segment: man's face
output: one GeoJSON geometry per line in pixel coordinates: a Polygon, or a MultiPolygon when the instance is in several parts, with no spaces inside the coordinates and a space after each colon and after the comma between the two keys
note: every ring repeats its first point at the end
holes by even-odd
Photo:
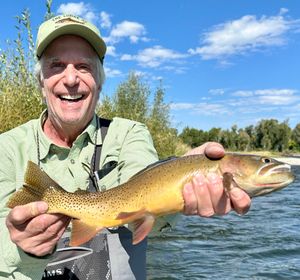
{"type": "Polygon", "coordinates": [[[50,120],[55,127],[74,126],[83,130],[92,119],[99,96],[101,88],[99,76],[99,70],[96,62],[98,58],[96,53],[86,40],[80,37],[71,35],[64,35],[56,39],[48,46],[43,54],[41,61],[42,73],[41,82],[42,92],[47,104],[48,110],[48,116],[50,120]]]}

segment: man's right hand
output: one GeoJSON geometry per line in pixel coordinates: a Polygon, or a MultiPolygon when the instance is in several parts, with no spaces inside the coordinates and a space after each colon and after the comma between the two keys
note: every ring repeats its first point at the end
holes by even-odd
{"type": "Polygon", "coordinates": [[[39,201],[20,206],[16,206],[11,210],[6,219],[6,225],[9,231],[11,240],[25,252],[37,256],[44,256],[53,252],[58,241],[61,237],[70,222],[70,218],[67,216],[59,214],[46,214],[48,207],[47,203],[39,201]]]}

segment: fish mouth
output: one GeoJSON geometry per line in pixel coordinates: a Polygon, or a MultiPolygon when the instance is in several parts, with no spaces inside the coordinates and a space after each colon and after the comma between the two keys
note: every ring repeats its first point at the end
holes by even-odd
{"type": "Polygon", "coordinates": [[[294,181],[295,177],[292,173],[288,173],[285,175],[289,176],[284,180],[278,181],[276,182],[260,183],[255,184],[257,188],[257,190],[263,191],[263,193],[267,193],[273,191],[282,189],[294,181]]]}
{"type": "Polygon", "coordinates": [[[267,176],[269,176],[273,174],[283,173],[287,173],[287,174],[291,173],[291,167],[289,164],[283,163],[278,165],[278,164],[275,165],[272,163],[263,167],[259,170],[258,171],[258,175],[267,176]],[[271,167],[272,166],[274,167],[271,167]]]}
{"type": "Polygon", "coordinates": [[[293,181],[293,180],[288,181],[286,180],[284,181],[278,182],[262,183],[256,184],[257,187],[263,187],[265,189],[273,189],[277,188],[280,189],[280,188],[285,186],[293,181]]]}

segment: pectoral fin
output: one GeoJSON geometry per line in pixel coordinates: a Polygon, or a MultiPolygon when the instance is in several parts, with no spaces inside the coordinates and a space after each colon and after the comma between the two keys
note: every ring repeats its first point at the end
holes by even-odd
{"type": "Polygon", "coordinates": [[[71,239],[69,245],[72,246],[78,246],[89,241],[91,239],[100,231],[104,228],[100,227],[97,227],[88,225],[80,220],[76,219],[73,219],[72,222],[72,226],[71,239]]]}
{"type": "Polygon", "coordinates": [[[151,231],[153,227],[155,221],[155,217],[154,216],[150,214],[146,214],[141,218],[137,220],[132,223],[133,229],[133,242],[132,240],[133,245],[135,245],[142,241],[151,231]]]}
{"type": "Polygon", "coordinates": [[[140,242],[149,234],[153,227],[155,221],[155,217],[147,212],[144,208],[140,210],[135,212],[123,212],[118,215],[117,219],[122,220],[122,224],[129,223],[131,224],[129,225],[132,230],[133,234],[133,240],[132,242],[134,245],[139,243],[140,242]]]}
{"type": "Polygon", "coordinates": [[[223,175],[223,185],[226,191],[229,192],[230,192],[233,187],[232,186],[233,177],[232,173],[226,172],[223,175]]]}
{"type": "Polygon", "coordinates": [[[116,220],[119,220],[121,224],[125,224],[130,223],[133,221],[137,220],[141,218],[146,214],[146,210],[144,209],[139,210],[134,212],[122,212],[117,216],[116,220]]]}

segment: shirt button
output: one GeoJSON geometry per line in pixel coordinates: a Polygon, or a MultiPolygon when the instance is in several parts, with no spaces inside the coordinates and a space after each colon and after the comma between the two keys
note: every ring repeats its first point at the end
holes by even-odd
{"type": "Polygon", "coordinates": [[[73,159],[70,160],[71,164],[75,164],[75,160],[73,159]]]}

